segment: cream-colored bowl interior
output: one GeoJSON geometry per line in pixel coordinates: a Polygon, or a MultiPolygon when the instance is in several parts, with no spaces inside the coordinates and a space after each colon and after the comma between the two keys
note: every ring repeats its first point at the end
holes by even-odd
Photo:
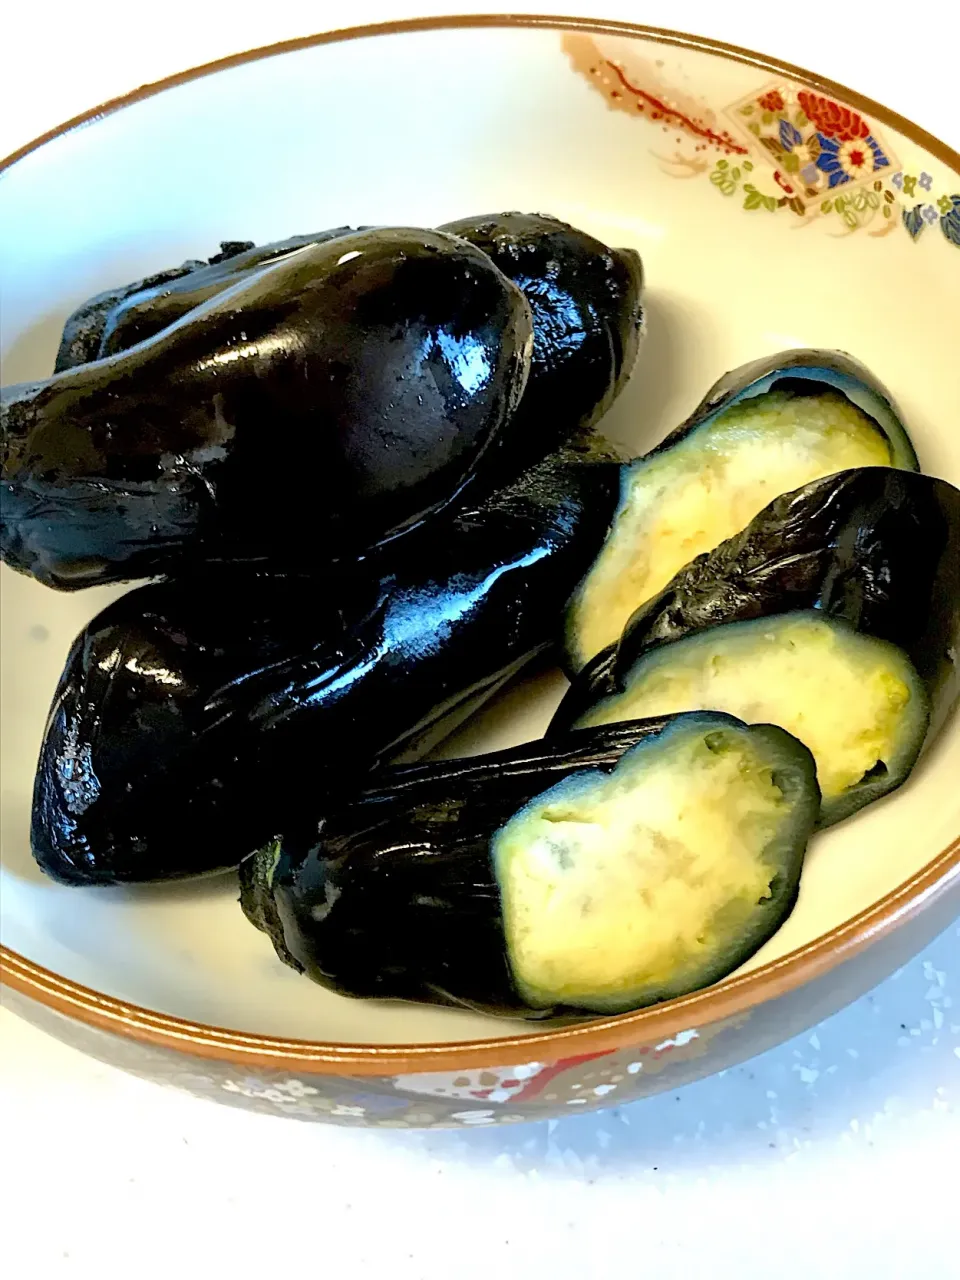
{"type": "MultiPolygon", "coordinates": [[[[925,470],[960,484],[960,253],[934,224],[914,241],[896,218],[851,230],[838,217],[744,208],[742,190],[730,198],[710,176],[722,154],[669,116],[659,121],[623,110],[590,80],[591,58],[670,100],[694,127],[737,130],[726,109],[778,77],[724,57],[641,40],[599,39],[591,46],[547,29],[439,30],[324,45],[251,63],[176,87],[48,143],[12,167],[0,184],[3,382],[47,376],[66,313],[91,293],[190,257],[209,256],[226,237],[265,240],[350,222],[435,224],[463,215],[506,209],[550,211],[612,242],[639,248],[646,268],[649,331],[633,381],[606,421],[610,433],[635,450],[646,450],[688,413],[718,375],[748,359],[791,346],[843,347],[872,367],[899,400],[925,470]]],[[[0,932],[5,945],[66,977],[149,1008],[228,1028],[340,1042],[403,1043],[498,1036],[517,1025],[454,1011],[350,1001],[326,992],[284,968],[237,908],[235,876],[136,890],[76,890],[52,884],[33,865],[27,839],[33,772],[51,695],[74,633],[120,589],[62,596],[2,568],[2,863],[0,932]]],[[[890,892],[941,852],[960,831],[960,724],[955,714],[902,791],[813,841],[795,914],[750,963],[753,969],[825,933],[890,892]]],[[[542,731],[564,688],[562,676],[542,671],[519,683],[443,746],[444,753],[478,751],[521,741],[542,731]]],[[[960,190],[960,176],[889,127],[881,126],[883,142],[905,173],[930,175],[933,194],[960,190]]],[[[755,155],[757,186],[770,190],[773,170],[755,155]]]]}

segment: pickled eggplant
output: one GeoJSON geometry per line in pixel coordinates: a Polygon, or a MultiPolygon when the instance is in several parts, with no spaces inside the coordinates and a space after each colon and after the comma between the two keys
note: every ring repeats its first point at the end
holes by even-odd
{"type": "Polygon", "coordinates": [[[643,326],[642,290],[643,276],[639,255],[632,249],[612,249],[580,230],[550,216],[512,212],[458,220],[439,228],[477,244],[524,293],[532,309],[534,337],[530,374],[509,444],[535,457],[563,443],[575,430],[593,425],[610,406],[623,387],[635,363],[643,326]]]}
{"type": "Polygon", "coordinates": [[[563,605],[603,540],[616,504],[620,469],[597,442],[593,453],[571,447],[551,457],[484,503],[444,516],[362,565],[311,577],[224,569],[137,588],[90,621],[72,648],[54,698],[41,751],[34,797],[32,844],[37,861],[53,878],[77,884],[164,879],[235,865],[260,842],[274,834],[292,805],[322,800],[423,737],[424,731],[461,708],[491,696],[514,672],[558,640],[563,605]]]}
{"type": "Polygon", "coordinates": [[[718,981],[748,959],[781,925],[795,904],[804,854],[820,805],[814,767],[809,751],[779,727],[746,725],[726,715],[699,713],[571,735],[487,756],[383,771],[368,787],[332,811],[306,804],[299,829],[272,840],[241,866],[241,903],[248,918],[270,936],[281,959],[328,987],[349,995],[442,1003],[521,1017],[620,1012],[690,993],[718,981]]]}
{"type": "Polygon", "coordinates": [[[5,388],[0,413],[0,551],[11,566],[62,589],[170,572],[195,559],[298,561],[313,566],[370,549],[450,502],[468,481],[484,452],[511,417],[525,386],[532,343],[531,311],[521,292],[473,245],[442,233],[394,227],[302,247],[243,279],[153,337],[122,353],[65,371],[46,381],[5,388]]]}
{"type": "MultiPolygon", "coordinates": [[[[548,215],[507,213],[459,220],[438,228],[474,243],[524,292],[532,311],[534,336],[530,373],[516,423],[509,435],[512,465],[516,468],[540,458],[600,418],[624,385],[635,362],[643,325],[641,260],[634,250],[611,248],[574,227],[548,215]]],[[[244,275],[301,245],[341,237],[352,229],[343,227],[308,236],[297,236],[265,246],[240,245],[228,258],[221,254],[207,263],[186,263],[175,280],[165,277],[141,282],[95,297],[67,321],[56,370],[114,353],[150,337],[244,275]]]]}
{"type": "Polygon", "coordinates": [[[628,720],[704,709],[721,711],[748,721],[777,724],[802,741],[814,755],[822,798],[821,827],[833,824],[903,784],[920,752],[930,721],[930,699],[923,681],[902,648],[859,632],[846,621],[812,608],[711,627],[612,667],[589,688],[576,682],[558,711],[549,732],[562,735],[568,727],[594,727],[628,720]]]}
{"type": "Polygon", "coordinates": [[[206,261],[190,260],[181,266],[100,294],[84,303],[66,320],[54,370],[58,372],[126,349],[156,334],[197,306],[271,262],[299,248],[350,234],[355,229],[345,226],[309,235],[299,235],[258,247],[251,241],[222,242],[220,252],[206,261]]]}
{"type": "Polygon", "coordinates": [[[847,621],[862,633],[895,643],[908,655],[928,690],[935,728],[960,695],[960,490],[942,479],[884,468],[863,468],[829,476],[775,500],[740,533],[682,569],[662,593],[632,617],[617,647],[606,651],[603,659],[624,671],[644,652],[716,625],[811,607],[847,621]]]}
{"type": "Polygon", "coordinates": [[[566,622],[566,662],[573,673],[619,637],[631,614],[659,593],[682,566],[743,529],[773,498],[823,476],[862,466],[886,466],[911,471],[919,470],[916,455],[890,396],[863,365],[840,352],[800,350],[780,354],[743,366],[719,381],[691,417],[625,473],[620,507],[607,542],[572,601],[566,622]]]}

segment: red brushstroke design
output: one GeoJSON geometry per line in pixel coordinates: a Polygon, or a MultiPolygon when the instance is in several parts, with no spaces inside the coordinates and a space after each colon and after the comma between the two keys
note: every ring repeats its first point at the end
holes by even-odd
{"type": "Polygon", "coordinates": [[[781,188],[783,190],[790,195],[794,195],[794,189],[784,179],[779,169],[774,172],[774,179],[781,188]]]}
{"type": "Polygon", "coordinates": [[[678,110],[671,107],[648,92],[635,86],[628,80],[620,67],[610,60],[605,60],[605,64],[615,73],[626,91],[649,104],[658,115],[676,121],[691,133],[731,152],[742,155],[748,155],[748,149],[735,142],[729,134],[716,132],[688,117],[678,110]]]}

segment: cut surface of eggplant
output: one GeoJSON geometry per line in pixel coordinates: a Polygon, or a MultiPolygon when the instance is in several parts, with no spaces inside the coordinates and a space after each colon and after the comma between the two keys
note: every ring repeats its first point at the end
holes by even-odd
{"type": "MultiPolygon", "coordinates": [[[[807,745],[815,758],[822,797],[821,826],[833,824],[902,784],[914,765],[929,725],[929,699],[922,680],[903,651],[887,642],[857,633],[848,623],[811,609],[714,627],[645,653],[594,690],[593,703],[572,716],[575,726],[585,727],[697,709],[720,710],[749,722],[777,723],[807,745]]],[[[570,722],[571,710],[587,699],[571,690],[571,701],[560,708],[553,727],[561,734],[570,722]]]]}
{"type": "Polygon", "coordinates": [[[4,388],[0,405],[0,549],[9,565],[61,589],[173,572],[188,562],[215,559],[318,566],[374,548],[453,501],[474,473],[483,453],[509,423],[527,381],[533,325],[526,298],[481,251],[460,238],[414,228],[384,228],[302,247],[250,274],[144,342],[108,358],[81,365],[41,382],[4,388]]]}
{"type": "Polygon", "coordinates": [[[139,588],[115,602],[86,625],[72,648],[54,698],[41,751],[34,796],[32,843],[37,862],[53,878],[77,884],[143,881],[191,875],[235,864],[281,825],[284,814],[306,795],[318,805],[463,705],[487,699],[518,669],[557,641],[563,605],[602,541],[616,503],[620,466],[572,448],[556,455],[480,505],[442,516],[369,561],[326,575],[258,574],[236,567],[139,588]]]}
{"type": "Polygon", "coordinates": [[[713,626],[804,609],[816,609],[849,622],[858,631],[895,644],[907,654],[927,688],[931,702],[931,732],[937,728],[960,694],[960,491],[943,479],[881,466],[852,470],[829,476],[776,499],[740,533],[684,567],[662,593],[632,616],[618,644],[593,661],[583,674],[589,684],[603,666],[624,672],[645,652],[713,626]]]}
{"type": "Polygon", "coordinates": [[[241,866],[241,901],[248,918],[271,937],[281,959],[344,994],[454,1004],[523,1017],[620,1012],[697,990],[731,973],[777,930],[794,905],[806,846],[820,807],[814,764],[807,749],[778,727],[746,725],[726,715],[699,713],[581,732],[487,756],[384,771],[352,799],[309,824],[303,811],[297,833],[274,840],[241,866]]]}
{"type": "Polygon", "coordinates": [[[605,546],[571,603],[565,628],[568,669],[576,671],[619,636],[631,614],[663,589],[681,567],[744,528],[773,498],[823,476],[851,468],[878,465],[917,470],[916,457],[888,397],[862,366],[836,352],[789,352],[726,376],[687,422],[650,453],[625,470],[621,504],[605,546]]]}

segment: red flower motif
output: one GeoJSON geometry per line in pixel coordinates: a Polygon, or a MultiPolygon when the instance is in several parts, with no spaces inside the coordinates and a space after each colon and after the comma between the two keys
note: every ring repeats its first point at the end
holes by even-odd
{"type": "Polygon", "coordinates": [[[801,90],[798,94],[798,101],[805,114],[821,134],[828,138],[834,138],[841,142],[867,138],[870,134],[870,126],[858,113],[827,98],[801,90]]]}
{"type": "Polygon", "coordinates": [[[757,99],[758,103],[762,109],[772,112],[777,112],[784,109],[785,105],[785,101],[779,91],[775,89],[769,91],[761,96],[757,99]]]}

